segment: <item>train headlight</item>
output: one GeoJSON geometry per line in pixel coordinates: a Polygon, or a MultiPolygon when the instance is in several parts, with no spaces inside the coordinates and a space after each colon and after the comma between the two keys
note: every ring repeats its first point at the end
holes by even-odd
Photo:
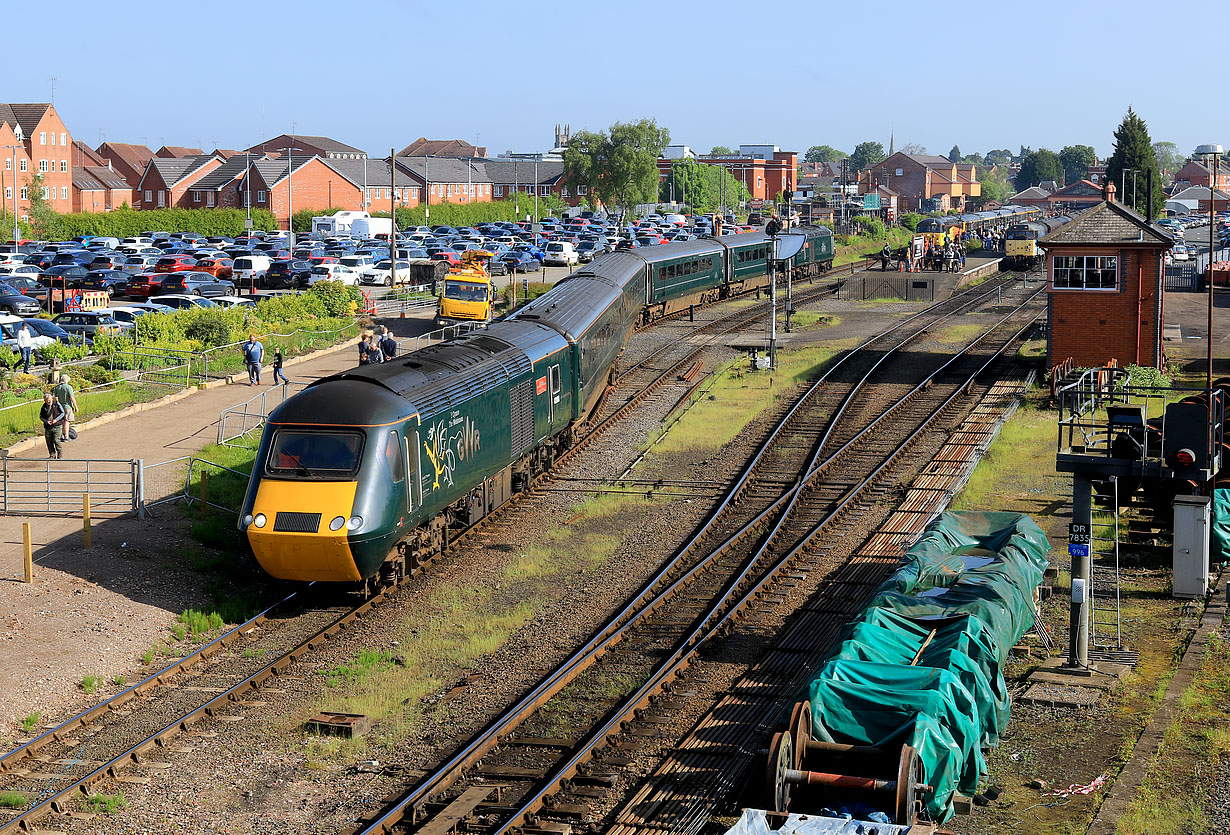
{"type": "Polygon", "coordinates": [[[253,524],[258,528],[262,528],[265,526],[267,519],[264,513],[257,513],[253,519],[253,524]]]}
{"type": "Polygon", "coordinates": [[[243,517],[242,523],[245,528],[252,525],[253,521],[253,516],[250,514],[248,514],[243,517]]]}
{"type": "Polygon", "coordinates": [[[331,520],[329,527],[331,531],[336,531],[342,528],[346,523],[346,519],[342,516],[338,516],[331,520]]]}
{"type": "Polygon", "coordinates": [[[363,522],[362,516],[351,516],[346,525],[347,529],[353,531],[362,526],[363,522]]]}

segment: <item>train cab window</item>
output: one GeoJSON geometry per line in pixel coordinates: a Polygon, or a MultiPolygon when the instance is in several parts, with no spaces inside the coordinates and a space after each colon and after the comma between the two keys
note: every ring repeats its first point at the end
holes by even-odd
{"type": "Polygon", "coordinates": [[[385,459],[392,483],[398,483],[403,480],[405,472],[402,448],[398,434],[395,430],[389,432],[385,446],[385,459]]]}
{"type": "Polygon", "coordinates": [[[274,435],[265,469],[269,475],[293,478],[318,479],[344,479],[353,476],[358,470],[363,444],[362,433],[352,431],[326,432],[280,429],[274,435]]]}
{"type": "Polygon", "coordinates": [[[550,384],[551,394],[555,402],[558,402],[558,398],[561,390],[561,375],[559,365],[553,365],[550,369],[550,384]]]}

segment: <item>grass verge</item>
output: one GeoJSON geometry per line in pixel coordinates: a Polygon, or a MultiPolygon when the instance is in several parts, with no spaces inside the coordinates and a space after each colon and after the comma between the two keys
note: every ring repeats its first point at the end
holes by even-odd
{"type": "MultiPolygon", "coordinates": [[[[834,266],[839,266],[878,254],[885,243],[885,239],[875,239],[861,235],[849,236],[848,243],[836,246],[834,262],[834,266]]],[[[912,238],[914,234],[907,229],[897,227],[888,229],[888,241],[891,248],[896,249],[906,245],[912,238]]]]}

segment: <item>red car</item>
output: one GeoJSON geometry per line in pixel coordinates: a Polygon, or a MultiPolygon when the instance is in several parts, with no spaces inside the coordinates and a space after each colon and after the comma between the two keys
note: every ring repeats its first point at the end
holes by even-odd
{"type": "Polygon", "coordinates": [[[195,270],[208,273],[219,279],[230,279],[233,274],[233,260],[228,258],[205,258],[197,262],[194,268],[195,270]]]}
{"type": "Polygon", "coordinates": [[[126,296],[149,299],[161,292],[161,285],[167,273],[148,273],[136,275],[130,280],[125,291],[126,296]]]}
{"type": "Polygon", "coordinates": [[[451,250],[446,250],[434,253],[430,256],[430,260],[437,261],[443,261],[447,263],[451,266],[461,266],[461,261],[459,253],[451,250]]]}
{"type": "Polygon", "coordinates": [[[337,256],[328,256],[318,255],[316,256],[311,256],[306,259],[308,261],[314,266],[319,265],[326,265],[340,262],[337,256]]]}
{"type": "Polygon", "coordinates": [[[156,262],[152,272],[159,273],[166,273],[195,270],[197,264],[197,260],[190,256],[178,255],[161,257],[156,262]]]}

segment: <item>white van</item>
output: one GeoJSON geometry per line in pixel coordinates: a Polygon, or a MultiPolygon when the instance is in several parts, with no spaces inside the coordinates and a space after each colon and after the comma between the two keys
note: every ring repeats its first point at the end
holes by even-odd
{"type": "Polygon", "coordinates": [[[238,257],[234,262],[232,279],[237,287],[251,289],[264,287],[265,276],[272,262],[270,257],[262,255],[251,255],[238,257]]]}
{"type": "Polygon", "coordinates": [[[375,261],[371,255],[351,255],[349,256],[342,256],[339,260],[340,264],[352,270],[357,274],[361,274],[365,270],[374,265],[375,261]]]}

